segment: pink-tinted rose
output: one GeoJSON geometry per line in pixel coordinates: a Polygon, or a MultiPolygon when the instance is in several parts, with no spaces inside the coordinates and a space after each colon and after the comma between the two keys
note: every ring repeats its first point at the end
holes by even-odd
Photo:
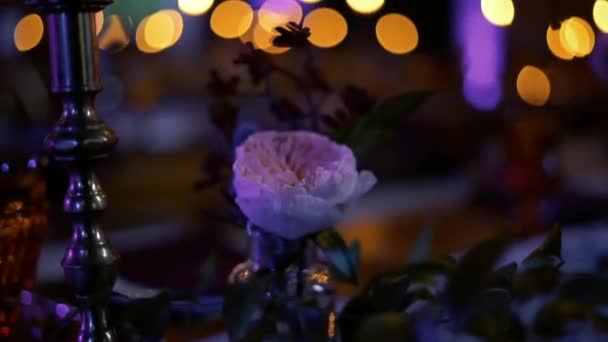
{"type": "Polygon", "coordinates": [[[375,176],[369,171],[358,172],[355,158],[351,150],[346,146],[337,144],[326,137],[312,132],[302,131],[281,132],[273,131],[266,131],[251,135],[236,151],[236,159],[233,166],[237,204],[252,223],[269,232],[288,239],[295,239],[335,225],[342,219],[344,211],[349,204],[371,189],[376,182],[375,176]]]}

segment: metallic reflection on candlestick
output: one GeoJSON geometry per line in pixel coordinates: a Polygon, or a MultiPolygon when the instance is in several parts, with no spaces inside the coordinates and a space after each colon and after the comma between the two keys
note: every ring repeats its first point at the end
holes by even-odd
{"type": "Polygon", "coordinates": [[[117,142],[116,136],[97,115],[94,103],[95,95],[102,89],[99,71],[97,37],[95,27],[95,13],[110,4],[112,0],[26,0],[27,4],[46,15],[46,23],[48,35],[52,76],[52,91],[62,100],[63,110],[59,121],[45,141],[45,146],[57,161],[61,162],[67,167],[70,178],[69,188],[64,201],[64,211],[72,216],[73,226],[72,240],[62,261],[66,280],[75,293],[78,304],[82,309],[81,325],[77,341],[115,341],[116,337],[109,325],[106,304],[116,278],[116,255],[105,238],[98,221],[106,206],[106,198],[92,170],[93,163],[108,156],[117,142]]]}

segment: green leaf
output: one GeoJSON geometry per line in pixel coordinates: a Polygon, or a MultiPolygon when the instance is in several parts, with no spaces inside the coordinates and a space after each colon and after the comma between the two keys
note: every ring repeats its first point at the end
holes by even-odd
{"type": "Polygon", "coordinates": [[[421,283],[428,284],[434,282],[434,276],[441,275],[447,276],[452,274],[457,269],[457,261],[452,256],[446,255],[444,256],[440,256],[426,261],[408,264],[406,270],[409,278],[412,283],[421,283]]]}
{"type": "Polygon", "coordinates": [[[562,250],[562,230],[560,225],[556,225],[549,233],[541,246],[536,249],[522,262],[525,269],[531,269],[547,267],[558,268],[563,265],[562,250]]]}
{"type": "Polygon", "coordinates": [[[407,293],[403,301],[403,310],[405,310],[413,304],[418,301],[424,301],[431,302],[435,303],[437,300],[436,296],[427,288],[421,288],[414,290],[407,293]]]}
{"type": "Polygon", "coordinates": [[[485,281],[484,287],[489,288],[501,288],[509,290],[512,288],[514,278],[517,272],[518,264],[514,262],[503,266],[489,274],[485,281]]]}
{"type": "Polygon", "coordinates": [[[336,140],[349,146],[358,154],[365,152],[369,148],[380,143],[391,135],[388,131],[393,131],[395,126],[399,124],[400,120],[406,115],[415,111],[432,93],[428,91],[413,91],[391,97],[385,100],[369,113],[363,116],[351,125],[336,134],[336,140]]]}
{"type": "Polygon", "coordinates": [[[168,328],[170,321],[170,315],[171,297],[167,292],[163,292],[155,297],[149,298],[136,299],[129,303],[126,309],[124,317],[125,321],[131,325],[135,329],[137,333],[148,338],[158,338],[164,336],[168,328]]]}
{"type": "Polygon", "coordinates": [[[358,242],[355,243],[349,248],[339,233],[333,229],[328,229],[314,235],[313,239],[318,248],[322,251],[329,261],[331,269],[336,278],[356,285],[358,281],[358,260],[360,252],[358,242]]]}
{"type": "Polygon", "coordinates": [[[250,278],[248,282],[237,282],[229,285],[224,296],[223,314],[224,322],[230,335],[234,338],[242,338],[247,332],[251,319],[258,308],[263,305],[266,298],[266,294],[272,282],[272,274],[265,274],[261,275],[257,274],[250,278]]]}
{"type": "Polygon", "coordinates": [[[419,262],[425,259],[428,255],[430,250],[433,237],[433,225],[425,225],[421,230],[416,240],[413,245],[412,250],[408,258],[408,263],[419,262]]]}
{"type": "Polygon", "coordinates": [[[549,293],[556,289],[559,285],[561,275],[559,270],[554,268],[539,268],[535,269],[530,269],[516,275],[513,282],[513,290],[512,290],[514,297],[523,300],[528,299],[536,295],[549,293]]]}
{"type": "Polygon", "coordinates": [[[413,341],[414,339],[406,314],[392,313],[385,313],[372,316],[363,321],[363,322],[357,333],[355,341],[360,342],[380,341],[385,342],[398,342],[413,341]]]}
{"type": "Polygon", "coordinates": [[[509,244],[509,240],[505,235],[501,234],[486,240],[473,247],[461,258],[455,271],[450,278],[447,285],[446,290],[447,299],[452,309],[461,308],[466,305],[479,293],[483,286],[484,281],[509,244]]]}
{"type": "Polygon", "coordinates": [[[370,282],[366,292],[368,296],[369,296],[375,312],[398,312],[403,310],[408,288],[410,284],[406,274],[401,276],[377,278],[370,282]]]}

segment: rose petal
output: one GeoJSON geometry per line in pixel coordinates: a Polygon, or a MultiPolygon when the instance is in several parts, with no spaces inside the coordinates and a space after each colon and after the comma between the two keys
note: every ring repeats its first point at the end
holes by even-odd
{"type": "Polygon", "coordinates": [[[278,196],[274,198],[267,196],[252,198],[237,197],[236,202],[245,215],[256,225],[262,229],[281,237],[288,239],[296,239],[335,225],[342,218],[343,214],[340,210],[330,203],[322,199],[304,194],[305,195],[287,196],[278,196]]]}
{"type": "Polygon", "coordinates": [[[303,131],[287,132],[267,131],[252,134],[236,150],[236,157],[233,167],[233,183],[239,205],[244,214],[255,224],[268,231],[287,238],[297,238],[336,224],[343,217],[343,208],[368,191],[375,184],[376,179],[371,172],[365,171],[358,174],[355,156],[348,147],[333,142],[325,136],[312,132],[303,131]]]}
{"type": "Polygon", "coordinates": [[[356,188],[352,194],[351,198],[348,200],[353,201],[358,199],[365,194],[377,183],[377,179],[373,173],[367,170],[364,170],[359,173],[357,184],[356,188]]]}

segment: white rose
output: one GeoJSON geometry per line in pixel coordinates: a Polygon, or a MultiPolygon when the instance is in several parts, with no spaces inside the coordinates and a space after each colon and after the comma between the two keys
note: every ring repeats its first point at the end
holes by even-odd
{"type": "Polygon", "coordinates": [[[274,130],[252,134],[236,151],[236,159],[233,166],[236,203],[252,223],[269,232],[287,239],[296,239],[335,225],[341,220],[347,206],[369,190],[376,182],[375,176],[369,171],[357,172],[356,160],[352,152],[347,146],[336,144],[323,135],[304,131],[278,132],[274,130]]]}

